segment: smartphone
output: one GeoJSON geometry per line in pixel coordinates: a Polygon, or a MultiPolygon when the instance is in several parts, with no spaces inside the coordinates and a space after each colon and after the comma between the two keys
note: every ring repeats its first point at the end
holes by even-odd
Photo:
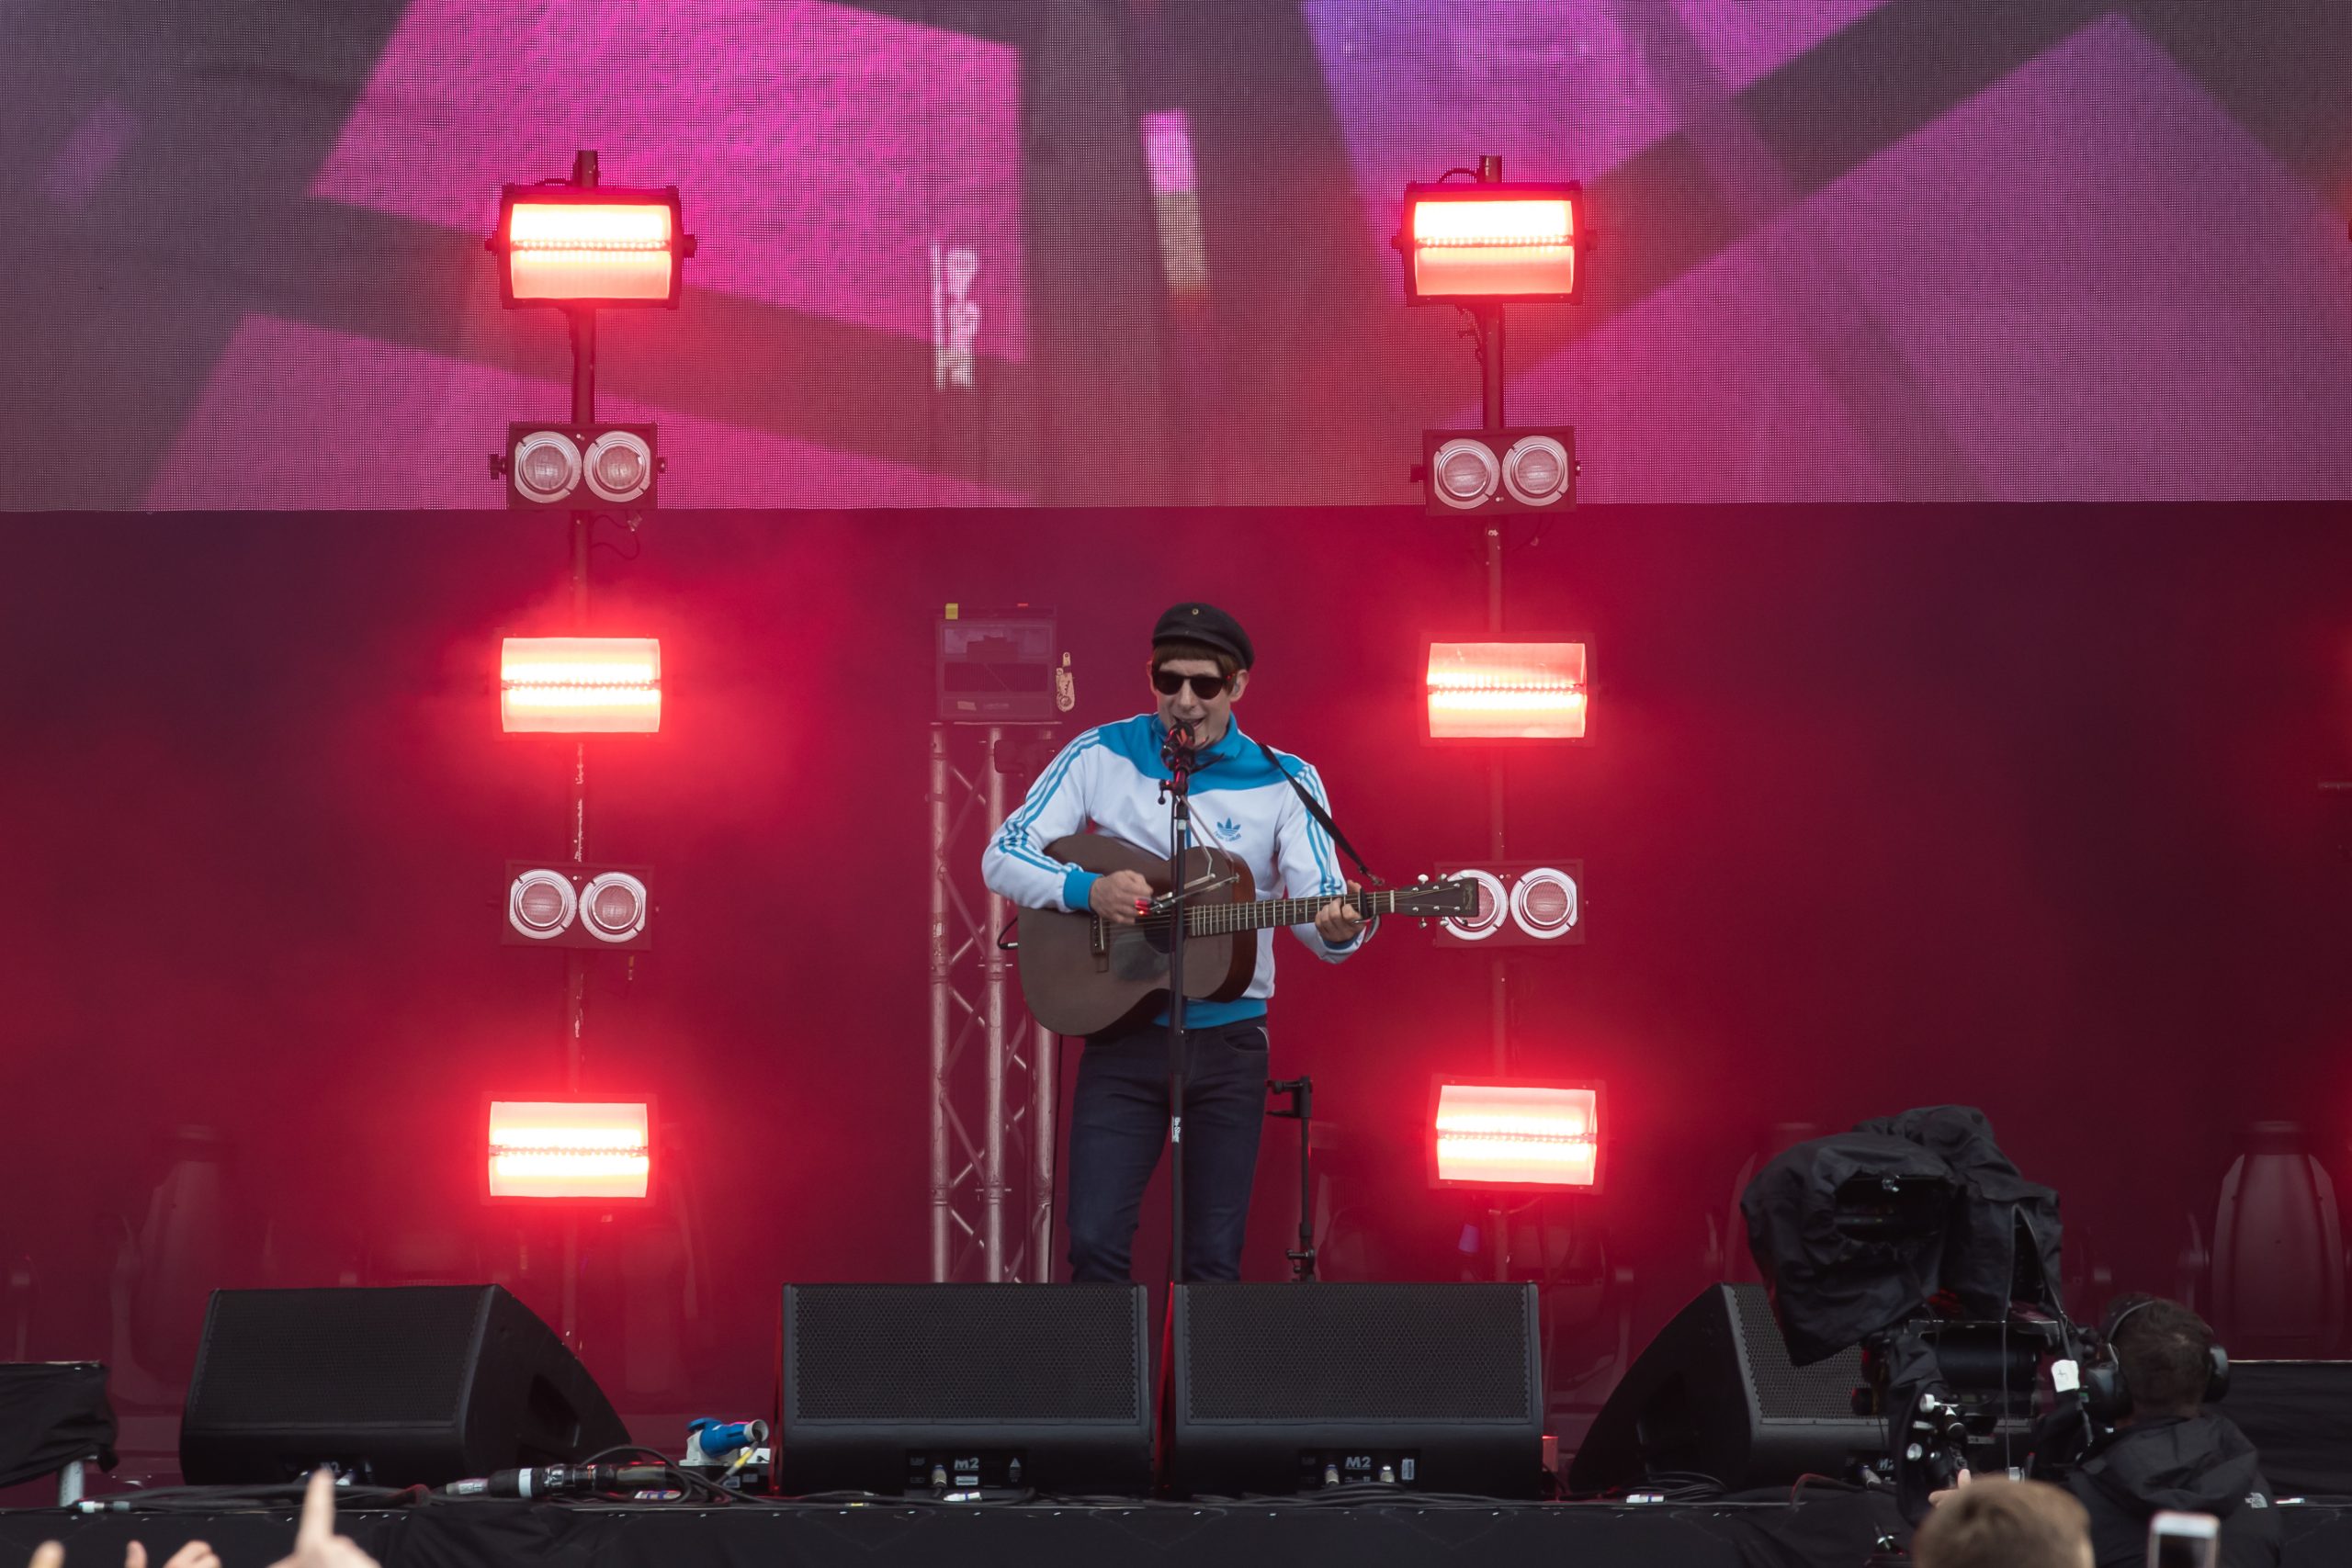
{"type": "Polygon", "coordinates": [[[2146,1561],[2149,1568],[2216,1568],[2218,1558],[2219,1518],[2211,1515],[2161,1510],[2151,1517],[2146,1561]]]}

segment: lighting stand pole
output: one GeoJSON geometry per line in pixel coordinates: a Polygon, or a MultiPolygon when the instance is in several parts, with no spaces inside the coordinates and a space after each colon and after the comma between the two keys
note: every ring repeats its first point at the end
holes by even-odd
{"type": "MultiPolygon", "coordinates": [[[[1504,392],[1505,350],[1504,307],[1497,301],[1476,310],[1482,378],[1484,427],[1489,432],[1503,428],[1506,423],[1504,392]]],[[[1503,634],[1503,545],[1498,520],[1491,513],[1484,525],[1488,637],[1499,641],[1503,634]]],[[[1498,1076],[1510,1072],[1505,961],[1498,954],[1491,959],[1493,1064],[1498,1076]]],[[[1505,857],[1505,761],[1498,751],[1489,756],[1489,854],[1498,863],[1505,857]]],[[[1478,162],[1477,179],[1482,184],[1499,183],[1503,176],[1499,155],[1482,155],[1478,162]]]]}
{"type": "MultiPolygon", "coordinates": [[[[1491,432],[1505,427],[1505,335],[1503,305],[1494,301],[1475,310],[1482,382],[1483,428],[1491,432]]],[[[1510,1070],[1506,959],[1498,953],[1490,955],[1491,1040],[1493,1071],[1506,1079],[1510,1070]]],[[[1498,519],[1490,513],[1484,525],[1488,637],[1501,641],[1504,628],[1503,602],[1504,572],[1503,544],[1498,519]]],[[[1506,761],[1498,750],[1490,752],[1487,763],[1489,804],[1489,858],[1498,865],[1506,857],[1506,761]]],[[[1489,1227],[1493,1233],[1495,1280],[1508,1282],[1510,1272],[1508,1216],[1498,1194],[1489,1211],[1489,1227]]],[[[1499,155],[1481,155],[1476,175],[1480,184],[1499,183],[1503,177],[1499,155]]]]}
{"type": "MultiPolygon", "coordinates": [[[[1504,333],[1503,306],[1498,300],[1475,308],[1480,329],[1479,343],[1485,427],[1491,431],[1504,425],[1504,333]]],[[[1502,166],[1500,155],[1483,155],[1478,159],[1477,184],[1495,184],[1502,181],[1502,166]]]]}
{"type": "MultiPolygon", "coordinates": [[[[566,310],[572,352],[571,418],[576,426],[593,423],[595,417],[595,319],[594,307],[574,306],[566,310]]],[[[584,949],[566,948],[566,1041],[567,1092],[576,1097],[580,1091],[586,1005],[587,964],[584,949]]],[[[588,635],[589,560],[593,516],[586,511],[571,513],[571,605],[575,634],[588,635]]],[[[579,1224],[576,1213],[567,1206],[565,1220],[560,1335],[567,1345],[578,1351],[579,1224]]],[[[576,869],[587,861],[587,784],[585,736],[576,739],[571,789],[571,858],[576,869]]],[[[592,187],[598,184],[598,154],[593,150],[578,150],[571,181],[576,186],[592,187]]]]}

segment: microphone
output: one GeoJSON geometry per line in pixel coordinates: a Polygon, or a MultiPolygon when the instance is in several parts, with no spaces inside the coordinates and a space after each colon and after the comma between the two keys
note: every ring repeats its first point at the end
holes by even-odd
{"type": "Polygon", "coordinates": [[[595,1465],[565,1465],[494,1471],[486,1478],[462,1480],[446,1484],[440,1489],[446,1495],[523,1499],[585,1495],[608,1492],[670,1487],[669,1467],[662,1464],[595,1465]]]}
{"type": "Polygon", "coordinates": [[[1196,771],[1197,733],[1193,724],[1179,720],[1170,726],[1163,743],[1161,760],[1172,773],[1186,773],[1196,771]]]}

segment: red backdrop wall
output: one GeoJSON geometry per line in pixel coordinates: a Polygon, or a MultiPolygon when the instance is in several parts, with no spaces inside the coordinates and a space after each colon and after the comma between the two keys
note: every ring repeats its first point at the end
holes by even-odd
{"type": "MultiPolygon", "coordinates": [[[[2324,508],[1591,508],[1511,549],[1506,616],[1513,633],[1589,632],[1598,681],[1589,747],[1514,752],[1508,794],[1513,855],[1585,860],[1589,942],[1514,964],[1517,1069],[1609,1083],[1611,1187],[1577,1213],[1636,1278],[1645,1329],[1705,1280],[1705,1226],[1770,1123],[1849,1121],[1933,1100],[1974,1102],[2122,1280],[2159,1288],[2250,1120],[2299,1118],[2324,1161],[2343,1161],[2352,872],[2319,784],[2352,769],[2352,538],[2324,508]]],[[[493,513],[12,517],[2,523],[0,811],[9,828],[0,1242],[31,1283],[15,1292],[33,1356],[107,1355],[110,1274],[183,1126],[212,1128],[231,1153],[213,1283],[485,1276],[514,1266],[515,1228],[475,1201],[481,1095],[560,1086],[560,960],[497,942],[502,863],[564,846],[564,743],[498,732],[493,661],[500,633],[562,630],[561,525],[493,513]]],[[[1139,710],[1144,629],[1178,596],[1227,604],[1262,649],[1244,723],[1318,763],[1349,832],[1393,879],[1486,847],[1484,757],[1417,741],[1418,637],[1483,628],[1484,580],[1464,532],[1393,509],[1272,512],[686,513],[655,517],[635,558],[597,550],[596,623],[664,641],[663,731],[594,749],[593,852],[658,868],[660,947],[633,968],[600,960],[590,1011],[589,1087],[658,1093],[692,1186],[697,1297],[683,1345],[654,1345],[628,1285],[678,1262],[632,1220],[588,1237],[591,1366],[663,1407],[760,1408],[772,1373],[774,1289],[781,1280],[924,1275],[925,747],[933,618],[944,602],[1054,605],[1089,722],[1139,710]]],[[[1275,1066],[1317,1076],[1319,1110],[1345,1133],[1359,1269],[1448,1278],[1469,1208],[1420,1184],[1428,1075],[1487,1066],[1486,964],[1401,927],[1337,970],[1282,949],[1275,1066]]],[[[1286,1134],[1268,1136],[1248,1269],[1278,1278],[1292,1217],[1286,1134]]],[[[184,1376],[201,1297],[139,1304],[151,1371],[184,1376]]],[[[549,1315],[543,1232],[523,1290],[549,1315]]]]}

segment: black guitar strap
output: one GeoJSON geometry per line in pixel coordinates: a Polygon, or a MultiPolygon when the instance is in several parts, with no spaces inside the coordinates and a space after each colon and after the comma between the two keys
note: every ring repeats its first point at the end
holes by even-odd
{"type": "Polygon", "coordinates": [[[1373,872],[1328,812],[1295,774],[1285,768],[1273,751],[1263,740],[1251,738],[1270,762],[1296,793],[1313,819],[1329,833],[1339,847],[1353,861],[1363,879],[1363,886],[1368,888],[1383,888],[1385,883],[1373,872]]]}

